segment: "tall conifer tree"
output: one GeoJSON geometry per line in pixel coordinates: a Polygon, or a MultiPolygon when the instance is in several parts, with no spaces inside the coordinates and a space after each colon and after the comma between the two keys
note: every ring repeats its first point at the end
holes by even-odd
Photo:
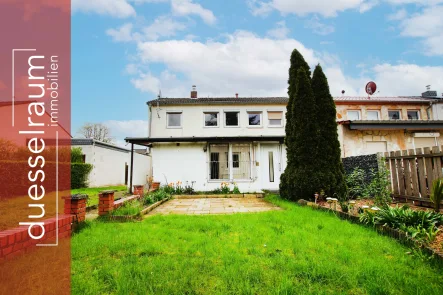
{"type": "Polygon", "coordinates": [[[344,196],[346,189],[343,166],[341,160],[341,155],[340,144],[338,138],[336,118],[336,107],[332,96],[331,96],[327,79],[320,65],[317,65],[314,71],[312,79],[312,85],[315,101],[316,109],[314,117],[318,124],[318,147],[316,151],[317,155],[318,174],[322,188],[328,196],[332,196],[336,195],[340,197],[344,196]]]}
{"type": "MultiPolygon", "coordinates": [[[[294,49],[291,55],[290,59],[290,63],[288,85],[288,93],[289,99],[287,107],[286,116],[286,122],[285,131],[286,135],[285,140],[285,144],[287,148],[287,167],[292,166],[293,158],[293,154],[289,152],[288,147],[292,144],[294,140],[294,136],[293,125],[291,124],[293,115],[293,102],[295,98],[295,95],[297,83],[297,74],[299,69],[303,68],[306,72],[309,78],[311,74],[310,68],[299,51],[296,49],[294,49]]],[[[282,197],[289,198],[290,190],[290,184],[287,175],[292,174],[289,172],[287,173],[288,169],[285,169],[285,172],[282,173],[280,180],[280,194],[282,197]]]]}

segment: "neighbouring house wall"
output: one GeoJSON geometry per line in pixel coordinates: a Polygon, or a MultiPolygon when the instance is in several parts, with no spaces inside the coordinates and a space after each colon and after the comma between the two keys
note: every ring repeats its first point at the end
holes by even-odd
{"type": "MultiPolygon", "coordinates": [[[[125,185],[125,165],[128,165],[128,186],[131,172],[130,165],[130,151],[116,150],[102,147],[98,145],[81,145],[77,146],[73,145],[72,147],[80,147],[85,157],[85,162],[93,165],[93,168],[89,176],[89,186],[94,187],[112,185],[125,185]]],[[[147,179],[151,173],[151,156],[139,154],[134,152],[134,171],[133,184],[141,184],[143,185],[147,183],[147,179]]]]}
{"type": "Polygon", "coordinates": [[[389,120],[388,111],[391,110],[401,110],[401,120],[408,120],[407,111],[410,110],[418,110],[420,115],[420,120],[426,120],[433,119],[432,115],[432,111],[433,110],[429,109],[430,117],[428,117],[427,108],[430,106],[427,104],[409,104],[411,105],[403,104],[382,105],[380,104],[369,105],[359,104],[360,105],[350,104],[349,105],[341,103],[336,105],[337,113],[337,121],[348,120],[347,115],[347,110],[360,110],[360,120],[367,120],[366,112],[369,110],[376,110],[380,111],[380,120],[389,120]]]}
{"type": "Polygon", "coordinates": [[[403,130],[349,130],[348,125],[339,125],[339,134],[342,134],[341,146],[343,158],[353,156],[373,154],[378,152],[395,151],[418,148],[429,147],[443,144],[443,136],[437,133],[440,137],[434,138],[430,132],[428,137],[417,137],[413,132],[406,132],[403,130]]]}

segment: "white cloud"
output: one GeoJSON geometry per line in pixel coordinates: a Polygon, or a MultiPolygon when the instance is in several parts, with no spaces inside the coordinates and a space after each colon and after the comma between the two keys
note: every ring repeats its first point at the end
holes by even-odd
{"type": "Polygon", "coordinates": [[[170,37],[176,35],[177,31],[181,31],[186,29],[186,25],[184,23],[178,22],[167,16],[161,16],[155,19],[153,23],[147,27],[144,28],[143,31],[144,34],[148,40],[156,40],[161,37],[170,37]]]}
{"type": "Polygon", "coordinates": [[[146,137],[148,132],[147,128],[148,124],[148,120],[132,120],[122,121],[112,120],[109,120],[102,123],[109,128],[111,135],[113,139],[113,143],[119,146],[123,147],[128,148],[128,147],[124,140],[125,137],[146,137]]]}
{"type": "Polygon", "coordinates": [[[196,15],[200,16],[205,23],[209,24],[213,24],[216,22],[216,18],[213,13],[213,12],[209,10],[204,8],[199,4],[193,3],[192,0],[171,0],[171,5],[173,14],[182,16],[191,15],[196,15]]]}
{"type": "Polygon", "coordinates": [[[399,5],[408,4],[412,4],[429,5],[433,5],[443,3],[443,0],[384,0],[387,2],[391,4],[399,5]]]}
{"type": "Polygon", "coordinates": [[[287,37],[290,32],[290,31],[287,27],[285,21],[284,21],[277,22],[276,27],[277,28],[272,29],[267,31],[267,35],[270,37],[277,39],[283,39],[287,38],[287,37]]]}
{"type": "Polygon", "coordinates": [[[394,13],[388,15],[387,18],[388,20],[393,21],[397,21],[405,19],[407,15],[407,13],[406,9],[402,8],[394,13]]]}
{"type": "Polygon", "coordinates": [[[151,74],[150,72],[146,73],[140,73],[139,77],[131,79],[131,82],[134,86],[136,88],[143,92],[157,93],[160,89],[161,84],[159,79],[151,74]]]}
{"type": "Polygon", "coordinates": [[[344,64],[337,57],[326,52],[316,52],[294,39],[277,39],[263,38],[246,31],[239,31],[231,35],[227,35],[227,39],[223,41],[211,41],[201,42],[181,40],[170,40],[158,42],[138,42],[140,65],[148,66],[152,63],[165,65],[166,70],[157,76],[149,72],[140,74],[132,80],[134,86],[142,91],[157,94],[161,88],[164,97],[188,97],[191,85],[197,85],[199,96],[234,96],[235,92],[242,96],[287,96],[287,73],[289,66],[289,59],[292,51],[295,47],[302,53],[312,69],[319,62],[327,75],[332,95],[337,96],[341,95],[341,90],[346,90],[346,95],[365,95],[364,86],[368,81],[373,80],[379,85],[380,95],[419,95],[427,84],[432,84],[436,90],[443,89],[443,67],[429,67],[410,64],[383,64],[379,62],[370,63],[371,67],[360,65],[356,68],[363,74],[351,76],[346,74],[340,65],[344,64]]]}
{"type": "Polygon", "coordinates": [[[138,68],[136,64],[130,63],[132,64],[127,64],[125,68],[125,71],[124,72],[129,75],[134,75],[138,73],[138,68]]]}
{"type": "Polygon", "coordinates": [[[251,0],[249,4],[254,15],[259,15],[268,14],[273,9],[277,10],[285,15],[290,13],[302,16],[312,13],[317,13],[327,17],[333,17],[337,15],[337,13],[350,9],[355,9],[364,12],[370,9],[379,2],[376,0],[336,0],[332,1],[318,0],[277,0],[265,1],[251,0]]]}
{"type": "Polygon", "coordinates": [[[403,20],[400,25],[402,29],[401,36],[414,37],[422,38],[422,42],[425,48],[425,54],[432,55],[443,55],[443,16],[443,6],[436,6],[423,9],[420,13],[411,16],[403,20]]]}
{"type": "Polygon", "coordinates": [[[117,42],[129,42],[133,40],[133,36],[132,31],[133,26],[131,23],[127,23],[116,29],[108,29],[106,32],[107,35],[111,36],[114,41],[117,42]]]}
{"type": "Polygon", "coordinates": [[[125,0],[72,0],[71,5],[73,13],[78,11],[86,13],[96,13],[102,15],[109,15],[114,17],[123,18],[131,17],[136,15],[134,8],[125,0]]]}
{"type": "Polygon", "coordinates": [[[334,26],[330,25],[327,25],[321,22],[317,16],[315,16],[310,19],[311,20],[306,21],[305,26],[305,27],[310,29],[315,33],[321,35],[327,35],[333,33],[335,30],[334,26]]]}

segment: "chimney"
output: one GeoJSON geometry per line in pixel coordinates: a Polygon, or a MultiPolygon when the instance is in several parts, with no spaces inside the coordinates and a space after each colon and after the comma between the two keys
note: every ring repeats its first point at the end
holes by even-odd
{"type": "Polygon", "coordinates": [[[238,100],[238,93],[235,94],[235,95],[238,100]]]}
{"type": "Polygon", "coordinates": [[[197,92],[196,87],[194,84],[192,87],[191,94],[191,98],[193,99],[197,99],[197,92]]]}

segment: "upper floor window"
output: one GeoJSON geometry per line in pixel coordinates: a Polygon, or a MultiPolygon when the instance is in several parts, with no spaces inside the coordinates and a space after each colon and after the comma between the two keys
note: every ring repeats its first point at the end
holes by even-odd
{"type": "Polygon", "coordinates": [[[261,119],[262,113],[260,112],[248,112],[248,116],[249,126],[261,126],[261,119]]]}
{"type": "Polygon", "coordinates": [[[272,126],[282,126],[282,122],[283,112],[279,111],[269,111],[268,113],[268,117],[269,125],[272,126]]]}
{"type": "Polygon", "coordinates": [[[239,126],[239,112],[225,112],[225,125],[228,126],[239,126]]]}
{"type": "Polygon", "coordinates": [[[418,110],[408,110],[407,112],[408,120],[418,120],[420,119],[419,112],[418,110]]]}
{"type": "Polygon", "coordinates": [[[205,119],[204,126],[207,127],[217,127],[218,125],[218,112],[205,112],[204,115],[204,121],[205,119]]]}
{"type": "Polygon", "coordinates": [[[368,110],[367,113],[367,120],[378,120],[380,119],[379,112],[378,110],[368,110]]]}
{"type": "Polygon", "coordinates": [[[348,110],[347,113],[347,119],[350,120],[360,120],[360,111],[358,110],[348,110]]]}
{"type": "Polygon", "coordinates": [[[167,113],[167,127],[172,128],[180,128],[182,123],[182,113],[180,112],[171,112],[167,113]]]}
{"type": "Polygon", "coordinates": [[[388,113],[389,119],[392,120],[400,120],[401,118],[400,111],[398,110],[389,110],[388,113]]]}

